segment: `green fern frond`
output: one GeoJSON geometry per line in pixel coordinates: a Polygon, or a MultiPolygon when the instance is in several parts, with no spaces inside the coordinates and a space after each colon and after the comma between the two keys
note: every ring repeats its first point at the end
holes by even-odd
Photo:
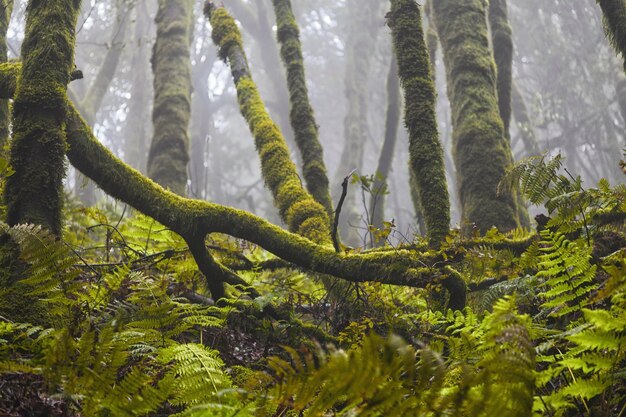
{"type": "Polygon", "coordinates": [[[591,249],[579,241],[570,241],[562,234],[545,229],[541,233],[542,241],[539,250],[542,254],[538,256],[538,269],[537,276],[545,279],[541,296],[547,300],[541,306],[552,309],[550,315],[556,317],[564,316],[575,311],[579,311],[591,302],[589,295],[597,286],[594,281],[597,266],[590,264],[591,254],[591,249]]]}

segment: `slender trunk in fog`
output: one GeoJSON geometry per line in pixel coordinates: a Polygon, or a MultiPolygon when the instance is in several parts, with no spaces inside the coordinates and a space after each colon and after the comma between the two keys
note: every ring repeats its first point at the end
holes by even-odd
{"type": "Polygon", "coordinates": [[[188,130],[191,106],[191,73],[190,48],[193,26],[193,0],[159,0],[159,8],[156,16],[157,36],[153,50],[152,63],[154,78],[154,100],[152,117],[154,129],[153,138],[150,148],[147,167],[148,176],[161,185],[180,195],[186,195],[187,178],[187,165],[189,161],[189,143],[188,130]]]}

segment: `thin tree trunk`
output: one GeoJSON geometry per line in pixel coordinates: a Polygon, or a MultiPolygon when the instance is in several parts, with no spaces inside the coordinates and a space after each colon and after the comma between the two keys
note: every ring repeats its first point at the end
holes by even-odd
{"type": "MultiPolygon", "coordinates": [[[[489,5],[488,15],[491,32],[493,51],[497,72],[497,79],[496,83],[498,100],[499,113],[504,125],[505,146],[509,148],[507,152],[511,155],[511,163],[515,162],[514,161],[511,148],[510,133],[511,109],[512,72],[513,54],[513,49],[512,30],[509,22],[507,0],[490,0],[489,5]]],[[[525,227],[530,227],[530,222],[527,209],[523,202],[523,198],[517,186],[514,190],[513,198],[516,200],[517,214],[520,224],[525,227]]]]}
{"type": "Polygon", "coordinates": [[[158,183],[178,194],[185,195],[188,180],[187,167],[189,160],[189,143],[188,130],[191,106],[191,72],[190,53],[193,25],[193,0],[159,0],[159,9],[156,16],[157,36],[153,51],[152,62],[154,77],[154,104],[152,117],[154,128],[154,132],[149,154],[147,169],[148,175],[158,183]]]}
{"type": "MultiPolygon", "coordinates": [[[[335,177],[334,184],[341,184],[342,180],[346,175],[355,170],[361,175],[365,142],[369,136],[368,115],[368,104],[369,100],[368,89],[371,66],[377,32],[377,28],[374,22],[375,12],[379,6],[378,0],[347,0],[347,8],[351,17],[348,32],[345,49],[346,68],[345,75],[345,92],[347,100],[347,111],[344,121],[344,145],[335,177]]],[[[360,240],[358,228],[361,224],[356,195],[358,187],[350,186],[344,202],[340,226],[345,242],[354,246],[359,244],[360,240]]]]}
{"type": "Polygon", "coordinates": [[[135,26],[131,60],[132,74],[131,98],[129,104],[129,109],[124,128],[126,140],[124,149],[125,161],[141,172],[146,173],[147,155],[149,147],[147,140],[150,135],[151,126],[148,122],[151,106],[150,100],[152,87],[151,76],[148,64],[150,59],[149,42],[149,14],[145,1],[135,7],[135,26]]]}
{"type": "MultiPolygon", "coordinates": [[[[383,223],[385,216],[385,202],[388,188],[387,181],[392,165],[399,124],[401,103],[397,61],[395,54],[392,54],[391,62],[387,79],[387,109],[385,127],[385,133],[383,145],[381,149],[374,181],[371,187],[371,196],[369,206],[369,211],[372,225],[378,229],[383,229],[383,223]]],[[[384,243],[384,241],[375,240],[373,243],[378,246],[384,243]]]]}
{"type": "Polygon", "coordinates": [[[537,142],[533,124],[532,124],[526,103],[516,83],[514,81],[512,87],[512,112],[516,122],[524,147],[525,154],[528,156],[533,156],[541,154],[537,142]]]}
{"type": "Polygon", "coordinates": [[[329,218],[334,214],[329,189],[329,182],[323,156],[323,149],[319,141],[318,130],[313,110],[309,100],[303,59],[299,36],[299,30],[291,6],[290,0],[273,0],[277,24],[277,36],[281,46],[281,57],[287,70],[287,80],[290,97],[290,120],[295,136],[295,142],[301,154],[303,175],[308,190],[314,199],[326,209],[329,218]]]}

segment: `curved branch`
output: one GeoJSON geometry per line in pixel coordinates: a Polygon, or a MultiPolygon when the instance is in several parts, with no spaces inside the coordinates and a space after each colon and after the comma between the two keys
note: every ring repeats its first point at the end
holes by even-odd
{"type": "Polygon", "coordinates": [[[312,107],[309,100],[304,67],[304,63],[299,36],[299,29],[293,13],[290,0],[273,0],[274,9],[277,23],[277,37],[281,45],[281,56],[287,71],[287,80],[290,97],[290,121],[294,131],[296,144],[301,153],[302,159],[302,171],[308,189],[313,198],[325,208],[329,217],[333,216],[333,209],[329,189],[329,182],[323,156],[323,150],[319,140],[317,127],[312,107]]]}

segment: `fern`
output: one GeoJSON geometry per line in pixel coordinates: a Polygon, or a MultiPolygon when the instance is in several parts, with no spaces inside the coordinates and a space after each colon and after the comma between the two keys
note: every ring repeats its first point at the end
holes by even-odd
{"type": "Polygon", "coordinates": [[[541,305],[545,308],[551,309],[549,315],[555,317],[561,317],[577,311],[590,304],[591,300],[589,295],[596,287],[594,281],[596,266],[590,264],[591,254],[591,249],[579,240],[574,242],[566,239],[565,235],[545,229],[541,233],[542,241],[539,250],[542,254],[538,256],[538,269],[537,276],[546,279],[542,286],[545,290],[540,294],[546,301],[541,305]]]}

